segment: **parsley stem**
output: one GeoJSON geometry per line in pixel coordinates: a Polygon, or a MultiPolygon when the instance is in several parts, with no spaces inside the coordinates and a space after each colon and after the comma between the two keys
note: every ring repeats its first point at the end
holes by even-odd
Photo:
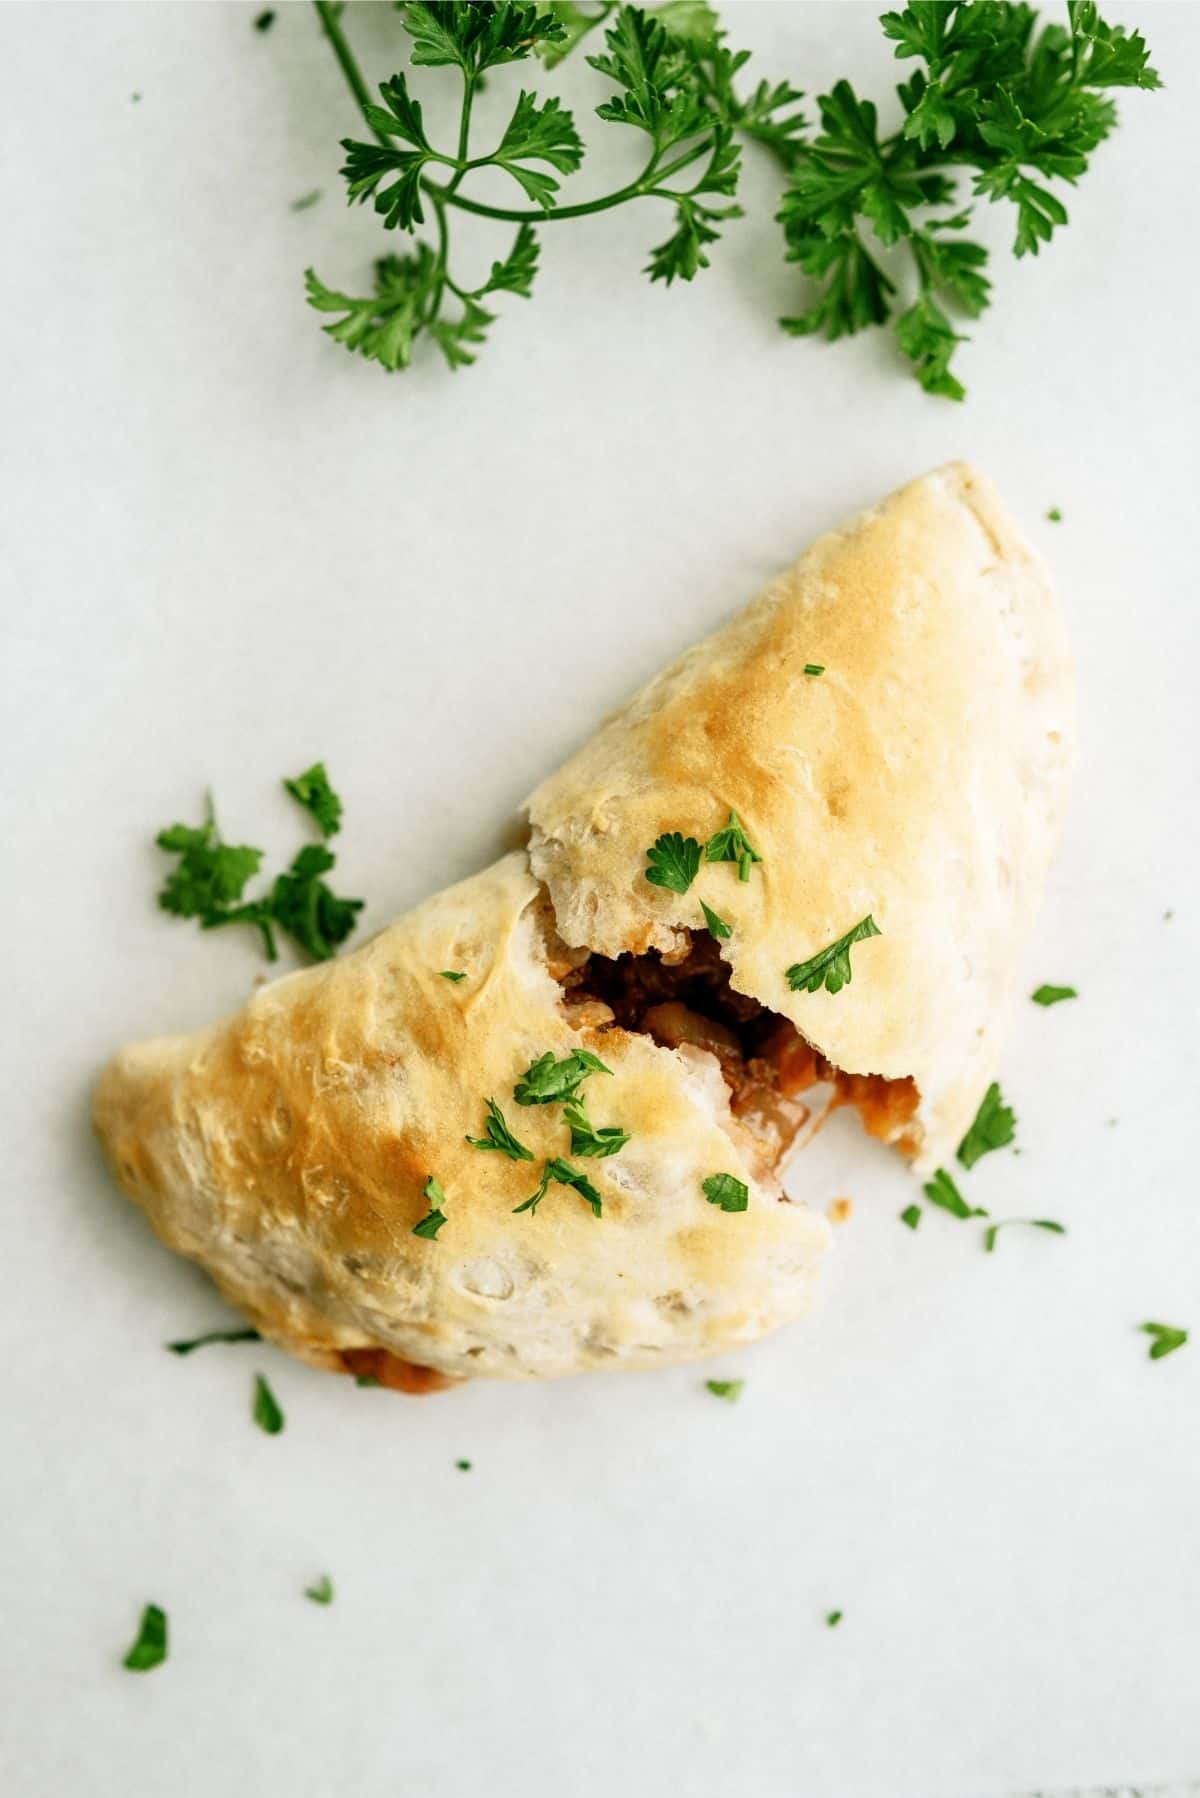
{"type": "MultiPolygon", "coordinates": [[[[313,0],[320,24],[365,119],[367,109],[371,104],[370,92],[340,26],[338,12],[331,0],[313,0]]],[[[379,143],[386,146],[388,140],[372,126],[371,130],[379,143]]]]}
{"type": "Polygon", "coordinates": [[[443,187],[424,179],[421,184],[423,189],[435,203],[441,201],[476,215],[502,221],[542,225],[585,216],[606,210],[633,198],[643,197],[651,193],[650,182],[655,172],[656,155],[635,181],[620,189],[592,201],[546,211],[541,209],[509,209],[478,202],[452,190],[452,186],[443,187]]]}

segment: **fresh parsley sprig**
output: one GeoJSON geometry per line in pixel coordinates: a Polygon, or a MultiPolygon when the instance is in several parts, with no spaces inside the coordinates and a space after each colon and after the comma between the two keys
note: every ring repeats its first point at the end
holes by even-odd
{"type": "Polygon", "coordinates": [[[690,280],[708,264],[708,249],[740,209],[734,201],[740,170],[740,137],[756,139],[783,155],[802,123],[794,108],[800,96],[786,83],[761,83],[749,98],[740,98],[733,82],[749,55],[725,48],[715,14],[705,0],[650,7],[521,4],[519,0],[429,0],[399,6],[415,67],[454,66],[463,78],[458,133],[453,151],[431,142],[419,102],[401,72],[383,81],[374,100],[349,45],[337,0],[314,0],[318,19],[375,142],[342,139],[349,201],[371,201],[385,228],[413,236],[430,215],[436,239],[377,260],[373,293],[359,297],[327,286],[311,268],[305,275],[310,306],[340,317],[324,328],[336,341],[393,371],[408,367],[421,334],[433,339],[452,369],[471,364],[495,317],[481,302],[501,292],[530,297],[540,254],[534,226],[576,219],[640,199],[656,199],[674,207],[675,231],[652,251],[646,270],[652,281],[690,280]],[[561,180],[578,171],[585,153],[572,116],[558,101],[521,88],[500,140],[482,154],[472,154],[472,111],[485,71],[538,54],[548,69],[602,26],[605,48],[586,59],[617,90],[595,109],[602,120],[634,129],[646,140],[646,162],[635,180],[586,202],[560,205],[561,180]],[[507,253],[481,284],[467,285],[450,271],[450,219],[455,209],[518,226],[507,253]],[[501,171],[519,186],[531,209],[491,205],[467,195],[463,184],[487,167],[501,171]]]}
{"type": "Polygon", "coordinates": [[[787,968],[786,975],[791,990],[814,993],[823,988],[831,994],[835,994],[852,982],[851,949],[856,943],[883,934],[869,914],[843,936],[807,960],[787,968]]]}
{"type": "Polygon", "coordinates": [[[594,1073],[611,1074],[611,1070],[592,1052],[577,1048],[557,1062],[552,1051],[547,1051],[529,1066],[514,1087],[514,1096],[518,1104],[525,1106],[560,1103],[572,1098],[583,1081],[594,1073]]]}
{"type": "Polygon", "coordinates": [[[998,1083],[992,1082],[985,1093],[975,1118],[957,1150],[957,1158],[962,1166],[969,1171],[985,1154],[1012,1144],[1015,1136],[1015,1115],[1012,1109],[1004,1104],[998,1083]]]}
{"type": "Polygon", "coordinates": [[[843,78],[818,100],[819,127],[811,134],[791,83],[762,81],[744,97],[736,85],[749,53],[731,50],[708,0],[670,0],[646,8],[581,0],[431,0],[399,6],[414,68],[453,67],[463,82],[454,148],[433,143],[405,73],[393,73],[373,96],[350,48],[338,0],[313,0],[321,26],[374,141],[343,139],[349,201],[372,202],[386,229],[412,236],[412,249],[377,259],[372,293],[357,296],[325,285],[311,269],[306,276],[310,305],[337,318],[324,327],[334,340],[393,371],[409,366],[422,335],[435,342],[452,369],[471,364],[496,316],[482,302],[501,293],[530,297],[540,254],[535,229],[649,198],[674,208],[674,231],[653,249],[645,271],[653,281],[693,280],[726,224],[741,213],[736,198],[744,143],[758,143],[772,153],[788,177],[779,212],[786,254],[817,287],[804,309],[779,322],[794,335],[842,336],[892,320],[897,344],[925,391],[958,400],[965,392],[951,362],[963,338],[954,320],[979,318],[990,302],[987,246],[964,235],[979,201],[1014,207],[1016,256],[1036,254],[1068,220],[1058,186],[1077,182],[1117,122],[1111,90],[1161,86],[1141,33],[1105,23],[1092,0],[1068,0],[1066,24],[1046,23],[1022,0],[917,0],[880,18],[897,58],[919,65],[897,89],[903,116],[897,130],[882,130],[878,106],[843,78]],[[487,71],[537,55],[546,71],[601,33],[586,61],[616,90],[595,109],[601,120],[637,131],[646,143],[646,164],[631,182],[586,202],[560,205],[562,182],[578,171],[585,153],[572,116],[555,97],[520,88],[504,132],[483,154],[472,141],[472,106],[487,71]],[[518,229],[484,281],[467,284],[451,270],[451,218],[459,209],[518,229]],[[527,207],[486,204],[465,191],[478,170],[499,169],[520,188],[527,207]],[[907,275],[876,258],[902,247],[907,275]],[[429,220],[433,241],[416,236],[429,220]]]}
{"type": "MultiPolygon", "coordinates": [[[[305,845],[264,896],[246,901],[243,896],[248,881],[260,870],[264,852],[254,846],[225,844],[221,836],[211,795],[207,797],[204,821],[198,827],[176,824],[158,833],[155,841],[161,849],[180,858],[158,894],[159,907],[177,916],[196,919],[205,930],[246,922],[259,930],[268,960],[278,959],[274,930],[282,929],[315,960],[329,959],[353,930],[364,901],[338,897],[322,877],[334,867],[334,855],[323,843],[305,845]]],[[[300,776],[282,782],[286,789],[310,814],[327,838],[340,828],[342,803],[330,784],[323,765],[318,762],[300,776]]]]}
{"type": "Polygon", "coordinates": [[[949,314],[978,319],[990,302],[987,247],[963,236],[978,200],[1011,204],[1016,213],[1015,256],[1036,255],[1069,217],[1051,182],[1075,183],[1086,170],[1092,153],[1117,125],[1115,107],[1104,91],[1118,87],[1158,88],[1161,83],[1141,34],[1105,24],[1091,0],[1068,0],[1068,25],[1041,24],[1030,5],[964,0],[914,0],[902,10],[882,14],[883,33],[896,44],[895,56],[921,65],[897,89],[905,116],[900,129],[881,137],[876,106],[843,79],[818,100],[821,128],[814,140],[793,146],[791,178],[779,214],[791,259],[820,287],[805,311],[780,322],[795,335],[820,334],[831,340],[889,320],[898,286],[871,253],[870,238],[887,251],[903,244],[910,251],[911,281],[906,303],[893,319],[896,341],[925,391],[958,400],[965,390],[950,366],[961,337],[949,314]],[[969,178],[968,193],[961,195],[951,172],[969,178]]]}

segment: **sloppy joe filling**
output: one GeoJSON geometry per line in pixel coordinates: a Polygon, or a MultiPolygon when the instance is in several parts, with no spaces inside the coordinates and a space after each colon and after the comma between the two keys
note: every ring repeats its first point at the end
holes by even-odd
{"type": "Polygon", "coordinates": [[[613,958],[567,951],[551,969],[564,989],[564,1010],[575,1025],[595,1029],[618,1028],[643,1033],[665,1047],[704,1050],[716,1058],[730,1094],[731,1113],[755,1140],[772,1170],[778,1166],[814,1113],[802,1096],[823,1087],[829,1090],[810,1135],[836,1107],[855,1107],[867,1132],[910,1153],[915,1146],[905,1131],[916,1109],[919,1095],[912,1079],[850,1074],[833,1066],[810,1045],[791,1022],[730,986],[730,970],[715,940],[704,932],[690,932],[686,949],[670,958],[656,951],[613,958]]]}

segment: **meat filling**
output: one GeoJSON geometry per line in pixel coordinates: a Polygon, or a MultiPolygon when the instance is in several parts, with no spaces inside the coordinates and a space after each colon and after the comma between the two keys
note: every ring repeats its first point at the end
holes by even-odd
{"type": "Polygon", "coordinates": [[[692,932],[686,951],[669,959],[657,952],[611,959],[595,955],[556,967],[568,1016],[579,1026],[601,1029],[613,1027],[644,1033],[665,1047],[705,1050],[716,1058],[730,1093],[731,1112],[758,1143],[771,1169],[777,1167],[812,1116],[812,1106],[800,1096],[822,1087],[830,1089],[813,1129],[833,1110],[846,1104],[856,1108],[868,1133],[911,1153],[915,1145],[905,1131],[919,1103],[914,1081],[844,1073],[822,1058],[790,1022],[731,987],[729,968],[708,933],[692,932]]]}

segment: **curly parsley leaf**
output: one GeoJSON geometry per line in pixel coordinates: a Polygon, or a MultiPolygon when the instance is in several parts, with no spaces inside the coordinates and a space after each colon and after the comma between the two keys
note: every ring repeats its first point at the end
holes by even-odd
{"type": "Polygon", "coordinates": [[[1007,1218],[998,1221],[988,1227],[984,1234],[984,1247],[986,1252],[993,1252],[999,1231],[1014,1224],[1038,1229],[1047,1232],[1062,1235],[1066,1235],[1066,1226],[1053,1220],[1042,1219],[1007,1218]]]}
{"type": "Polygon", "coordinates": [[[647,852],[647,866],[644,876],[650,884],[682,894],[687,892],[698,872],[701,858],[701,846],[695,838],[683,836],[677,831],[661,835],[647,852]]]}
{"type": "Polygon", "coordinates": [[[485,1100],[488,1116],[485,1137],[479,1138],[467,1135],[465,1139],[471,1146],[483,1151],[498,1151],[515,1161],[533,1161],[534,1157],[531,1151],[515,1137],[509,1128],[500,1109],[493,1098],[485,1100]]]}
{"type": "Polygon", "coordinates": [[[1077,989],[1070,986],[1058,986],[1044,983],[1038,987],[1031,996],[1034,1003],[1044,1007],[1048,1007],[1063,1001],[1078,997],[1077,989]]]}
{"type": "Polygon", "coordinates": [[[1139,1326],[1140,1331],[1154,1338],[1149,1353],[1151,1360],[1160,1359],[1186,1344],[1190,1335],[1187,1329],[1154,1322],[1146,1322],[1139,1326]]]}
{"type": "Polygon", "coordinates": [[[315,960],[331,959],[338,947],[354,929],[358,913],[363,907],[363,900],[339,898],[321,877],[334,866],[334,857],[323,845],[311,844],[301,849],[286,872],[277,877],[268,903],[270,919],[288,933],[315,960]]]}
{"type": "Polygon", "coordinates": [[[1004,1104],[998,1083],[994,1082],[989,1085],[980,1104],[976,1117],[957,1150],[957,1158],[964,1168],[971,1169],[983,1155],[1011,1144],[1015,1136],[1015,1116],[1011,1108],[1004,1104]]]}
{"type": "Polygon", "coordinates": [[[375,261],[375,293],[360,298],[326,287],[310,267],[305,274],[308,304],[318,311],[345,315],[322,329],[350,352],[357,352],[391,372],[410,366],[415,342],[427,323],[429,309],[438,290],[436,258],[428,245],[420,242],[411,255],[389,255],[375,261]]]}
{"type": "Polygon", "coordinates": [[[508,256],[502,261],[493,262],[490,275],[484,286],[476,291],[475,298],[490,292],[507,291],[526,298],[530,297],[538,266],[539,246],[535,233],[529,223],[521,223],[508,256]]]}
{"type": "Polygon", "coordinates": [[[594,1216],[598,1218],[602,1216],[602,1196],[588,1178],[563,1158],[554,1158],[546,1161],[538,1188],[531,1198],[514,1208],[514,1214],[527,1211],[534,1214],[551,1181],[577,1190],[590,1207],[594,1216]]]}
{"type": "Polygon", "coordinates": [[[788,982],[793,991],[805,990],[812,994],[823,988],[831,994],[835,994],[852,981],[850,950],[859,942],[882,934],[869,914],[842,937],[806,961],[792,965],[787,971],[788,982]]]}
{"type": "Polygon", "coordinates": [[[749,1190],[747,1184],[726,1173],[719,1173],[703,1179],[701,1186],[707,1201],[727,1213],[745,1212],[748,1208],[749,1190]]]}
{"type": "Polygon", "coordinates": [[[446,1196],[437,1179],[431,1175],[427,1180],[423,1189],[423,1195],[429,1208],[427,1214],[413,1227],[412,1234],[430,1240],[436,1240],[438,1233],[447,1221],[445,1212],[446,1196]]]}
{"type": "Polygon", "coordinates": [[[164,1345],[168,1351],[178,1356],[185,1356],[200,1348],[216,1343],[236,1343],[261,1340],[260,1332],[252,1328],[231,1329],[210,1331],[194,1339],[177,1340],[164,1345]]]}
{"type": "Polygon", "coordinates": [[[306,771],[293,779],[285,779],[283,783],[286,790],[310,813],[324,837],[329,838],[336,834],[340,828],[343,808],[341,800],[330,784],[323,762],[316,762],[306,771]]]}
{"type": "Polygon", "coordinates": [[[716,941],[722,941],[730,939],[732,935],[732,927],[702,900],[701,906],[709,933],[716,941]]]}
{"type": "Polygon", "coordinates": [[[938,1169],[929,1181],[923,1185],[923,1192],[930,1203],[963,1220],[977,1216],[984,1217],[988,1215],[986,1209],[970,1207],[946,1169],[938,1169]]]}
{"type": "Polygon", "coordinates": [[[260,1374],[256,1376],[253,1410],[253,1419],[260,1429],[269,1435],[276,1435],[282,1432],[285,1426],[285,1417],[265,1377],[260,1374]]]}
{"type": "Polygon", "coordinates": [[[551,9],[504,0],[473,0],[469,5],[450,0],[426,0],[400,6],[402,21],[413,41],[412,62],[418,66],[456,65],[472,79],[489,68],[522,59],[541,44],[561,41],[566,31],[551,9]]]}
{"type": "Polygon", "coordinates": [[[570,113],[562,108],[557,98],[550,98],[539,105],[536,94],[522,90],[501,141],[490,160],[503,169],[521,185],[530,199],[549,212],[559,185],[551,176],[524,166],[527,161],[541,161],[567,175],[578,169],[583,157],[583,147],[570,113]]]}
{"type": "Polygon", "coordinates": [[[581,1099],[573,1099],[565,1105],[564,1118],[570,1129],[570,1153],[587,1158],[605,1158],[617,1154],[630,1139],[630,1133],[617,1126],[595,1126],[587,1116],[581,1099]]]}
{"type": "Polygon", "coordinates": [[[161,849],[180,858],[176,867],[168,876],[157,898],[161,909],[180,917],[205,919],[240,901],[247,882],[260,868],[264,852],[248,845],[228,845],[221,840],[211,796],[206,801],[206,821],[198,828],[177,824],[159,832],[154,840],[161,849]]]}
{"type": "Polygon", "coordinates": [[[760,863],[762,858],[750,843],[736,811],[731,809],[727,825],[715,833],[708,841],[705,847],[705,856],[708,862],[737,862],[740,880],[749,881],[751,864],[760,863]]]}
{"type": "Polygon", "coordinates": [[[166,1612],[156,1604],[147,1604],[142,1611],[137,1638],[124,1657],[122,1664],[127,1670],[148,1671],[163,1663],[168,1658],[168,1621],[166,1612]]]}
{"type": "Polygon", "coordinates": [[[520,1105],[559,1103],[572,1098],[583,1081],[593,1073],[611,1074],[612,1070],[590,1051],[576,1049],[557,1062],[552,1051],[548,1051],[532,1063],[518,1081],[514,1089],[514,1097],[520,1105]]]}

